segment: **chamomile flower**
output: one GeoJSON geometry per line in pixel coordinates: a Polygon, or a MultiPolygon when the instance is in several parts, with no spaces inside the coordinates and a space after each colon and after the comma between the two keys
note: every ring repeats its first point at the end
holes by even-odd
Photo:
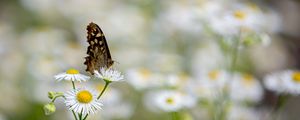
{"type": "Polygon", "coordinates": [[[284,72],[281,77],[281,78],[283,81],[283,83],[285,87],[285,91],[290,94],[297,95],[299,95],[300,93],[300,71],[294,70],[286,70],[288,71],[284,71],[284,72]]]}
{"type": "Polygon", "coordinates": [[[154,94],[153,98],[154,97],[153,101],[157,108],[158,108],[164,111],[169,112],[176,111],[184,107],[183,100],[183,96],[179,93],[175,91],[174,91],[164,90],[166,91],[161,91],[155,94],[154,94]]]}
{"type": "Polygon", "coordinates": [[[79,82],[83,81],[87,81],[90,77],[86,76],[87,75],[80,74],[80,72],[78,70],[74,69],[68,69],[66,72],[58,74],[54,76],[56,80],[60,81],[64,80],[71,81],[79,81],[79,82]]]}
{"type": "Polygon", "coordinates": [[[263,89],[259,82],[256,78],[249,74],[237,74],[236,73],[235,78],[231,83],[230,90],[230,95],[233,100],[238,101],[243,101],[256,102],[262,99],[263,91],[263,89]]]}
{"type": "Polygon", "coordinates": [[[92,113],[93,115],[97,110],[101,109],[102,104],[97,98],[97,93],[94,91],[93,91],[83,88],[84,89],[80,89],[72,90],[68,91],[65,95],[66,98],[65,103],[69,110],[72,110],[77,113],[81,113],[85,115],[88,114],[92,113]]]}
{"type": "Polygon", "coordinates": [[[296,70],[284,70],[286,71],[276,72],[272,73],[266,76],[264,80],[264,85],[265,83],[266,88],[279,94],[284,93],[295,95],[299,95],[300,93],[300,71],[296,70]]]}
{"type": "Polygon", "coordinates": [[[209,70],[211,71],[206,71],[200,74],[202,74],[199,79],[205,84],[210,84],[216,88],[214,89],[223,89],[228,81],[229,77],[230,79],[230,75],[227,71],[221,70],[209,70]]]}
{"type": "Polygon", "coordinates": [[[177,111],[184,107],[188,107],[188,104],[184,104],[185,98],[183,98],[183,94],[182,96],[179,92],[172,90],[161,90],[157,91],[148,91],[144,97],[144,104],[148,110],[149,110],[155,113],[166,112],[172,112],[177,111]]]}
{"type": "Polygon", "coordinates": [[[121,74],[122,73],[114,69],[110,68],[108,69],[104,68],[100,68],[100,72],[96,71],[98,70],[93,71],[95,72],[95,76],[98,78],[103,79],[105,81],[113,82],[118,81],[120,81],[124,79],[124,76],[121,74]]]}
{"type": "Polygon", "coordinates": [[[211,23],[211,29],[215,32],[219,34],[227,36],[230,35],[234,35],[238,34],[240,30],[247,31],[256,32],[258,33],[264,30],[264,22],[263,11],[260,10],[257,5],[252,4],[250,5],[242,3],[237,3],[239,4],[234,4],[229,7],[234,8],[230,10],[223,10],[226,11],[222,14],[217,16],[210,19],[209,23],[211,23]]]}
{"type": "Polygon", "coordinates": [[[137,90],[143,90],[158,87],[162,86],[162,82],[160,82],[163,78],[161,74],[157,73],[154,73],[148,69],[142,68],[134,68],[136,69],[131,69],[126,72],[126,76],[128,79],[128,83],[137,90]]]}
{"type": "Polygon", "coordinates": [[[228,87],[228,84],[227,84],[230,77],[230,75],[227,71],[221,70],[211,70],[207,71],[208,70],[201,72],[195,81],[189,81],[187,84],[186,90],[191,94],[198,98],[205,99],[215,99],[220,92],[224,91],[222,90],[228,87]]]}

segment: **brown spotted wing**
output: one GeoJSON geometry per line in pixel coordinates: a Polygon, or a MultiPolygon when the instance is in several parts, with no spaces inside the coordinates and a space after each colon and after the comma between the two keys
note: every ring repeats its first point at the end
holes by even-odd
{"type": "Polygon", "coordinates": [[[114,62],[111,57],[111,56],[106,39],[103,32],[102,31],[98,25],[94,23],[90,23],[87,27],[87,41],[89,44],[87,51],[88,56],[86,58],[85,56],[85,61],[84,63],[87,67],[86,71],[91,73],[92,75],[94,74],[94,70],[98,70],[102,67],[108,68],[112,66],[114,62]]]}

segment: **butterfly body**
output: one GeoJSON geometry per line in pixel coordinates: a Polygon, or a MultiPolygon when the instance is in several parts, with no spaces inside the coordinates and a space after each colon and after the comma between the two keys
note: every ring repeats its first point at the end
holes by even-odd
{"type": "Polygon", "coordinates": [[[106,68],[110,68],[113,64],[114,62],[111,57],[107,42],[103,32],[98,25],[94,23],[90,23],[87,27],[87,41],[89,44],[87,51],[88,56],[86,58],[85,56],[85,61],[84,63],[87,67],[86,71],[92,74],[92,75],[94,74],[94,70],[98,70],[102,67],[106,68]]]}

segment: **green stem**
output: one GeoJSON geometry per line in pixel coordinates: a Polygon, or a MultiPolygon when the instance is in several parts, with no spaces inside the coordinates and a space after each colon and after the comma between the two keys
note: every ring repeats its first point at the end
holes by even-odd
{"type": "Polygon", "coordinates": [[[105,90],[106,90],[108,86],[111,82],[109,81],[105,81],[105,85],[103,89],[97,98],[97,99],[101,99],[100,98],[103,94],[105,90]]]}
{"type": "MultiPolygon", "coordinates": [[[[101,99],[100,98],[103,94],[107,88],[108,86],[111,82],[109,81],[105,81],[105,85],[103,89],[97,98],[97,99],[101,99]]],[[[88,114],[84,116],[83,120],[85,120],[88,116],[88,114]]]]}
{"type": "MultiPolygon", "coordinates": [[[[73,109],[72,112],[72,113],[75,119],[75,120],[79,120],[78,119],[73,109]]],[[[66,99],[65,96],[62,95],[63,98],[66,99]]]]}
{"type": "MultiPolygon", "coordinates": [[[[63,97],[65,100],[65,96],[61,95],[62,96],[55,96],[52,100],[51,102],[53,103],[58,97],[63,97]]],[[[76,120],[78,120],[76,115],[74,111],[72,110],[73,115],[75,119],[76,120]]]]}
{"type": "Polygon", "coordinates": [[[215,107],[219,108],[216,113],[215,119],[218,120],[222,120],[226,119],[227,115],[227,109],[229,105],[230,100],[229,95],[229,91],[228,91],[231,86],[230,85],[231,80],[234,78],[234,72],[236,69],[236,68],[239,52],[240,43],[241,39],[242,33],[241,30],[235,40],[234,44],[233,45],[232,53],[231,58],[232,56],[231,62],[229,67],[230,75],[229,80],[227,80],[226,84],[225,82],[225,86],[222,90],[220,98],[220,100],[221,101],[217,100],[217,103],[218,106],[215,107]]]}
{"type": "Polygon", "coordinates": [[[83,110],[82,109],[79,115],[78,113],[79,117],[79,120],[82,120],[82,114],[83,110]]]}
{"type": "Polygon", "coordinates": [[[214,113],[213,115],[212,113],[213,117],[212,115],[213,120],[226,120],[227,114],[228,112],[229,100],[228,96],[226,92],[225,92],[221,94],[220,93],[219,99],[216,99],[213,104],[214,108],[213,106],[213,111],[210,111],[214,113]]]}
{"type": "Polygon", "coordinates": [[[52,101],[52,103],[56,100],[57,96],[56,96],[52,99],[51,103],[52,101]]]}
{"type": "Polygon", "coordinates": [[[72,81],[72,86],[74,90],[76,89],[74,81],[72,81]]]}
{"type": "Polygon", "coordinates": [[[274,108],[274,112],[276,112],[280,110],[286,103],[287,99],[288,101],[289,96],[285,95],[279,95],[278,99],[274,108]]]}
{"type": "Polygon", "coordinates": [[[86,114],[83,120],[87,120],[85,119],[89,116],[87,115],[86,114]]]}
{"type": "Polygon", "coordinates": [[[236,40],[236,41],[234,45],[234,47],[232,53],[232,59],[230,69],[231,72],[235,72],[234,71],[236,67],[236,64],[238,56],[239,50],[238,50],[240,45],[241,37],[241,33],[240,33],[236,40]]]}
{"type": "Polygon", "coordinates": [[[52,103],[55,102],[56,99],[60,97],[66,98],[65,97],[64,95],[55,95],[53,99],[51,101],[52,103]]]}
{"type": "Polygon", "coordinates": [[[278,97],[278,98],[275,105],[272,110],[271,110],[269,114],[266,114],[266,118],[269,119],[273,119],[277,118],[277,116],[276,118],[277,114],[286,103],[289,97],[290,96],[286,95],[280,94],[278,97]]]}
{"type": "MultiPolygon", "coordinates": [[[[76,82],[72,81],[72,85],[74,92],[76,90],[75,83],[76,82]]],[[[75,120],[79,120],[78,119],[73,109],[72,111],[73,115],[75,118],[75,120]]],[[[79,113],[79,119],[81,120],[81,117],[79,113]]]]}
{"type": "Polygon", "coordinates": [[[73,115],[75,118],[75,120],[78,120],[76,115],[74,111],[72,110],[73,115]]]}
{"type": "Polygon", "coordinates": [[[178,116],[177,112],[171,112],[171,119],[174,120],[179,120],[178,117],[178,116]]]}

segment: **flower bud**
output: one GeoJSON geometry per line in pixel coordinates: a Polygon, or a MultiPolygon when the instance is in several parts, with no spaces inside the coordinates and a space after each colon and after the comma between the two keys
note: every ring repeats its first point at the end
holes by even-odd
{"type": "Polygon", "coordinates": [[[56,111],[56,107],[55,107],[54,103],[51,102],[51,103],[44,105],[44,109],[45,115],[49,115],[55,112],[56,111]]]}
{"type": "Polygon", "coordinates": [[[48,94],[48,98],[53,99],[56,97],[60,97],[64,95],[64,93],[62,92],[57,92],[49,91],[48,94]]]}
{"type": "Polygon", "coordinates": [[[49,99],[53,99],[55,96],[55,92],[51,91],[48,92],[48,97],[49,99]]]}

